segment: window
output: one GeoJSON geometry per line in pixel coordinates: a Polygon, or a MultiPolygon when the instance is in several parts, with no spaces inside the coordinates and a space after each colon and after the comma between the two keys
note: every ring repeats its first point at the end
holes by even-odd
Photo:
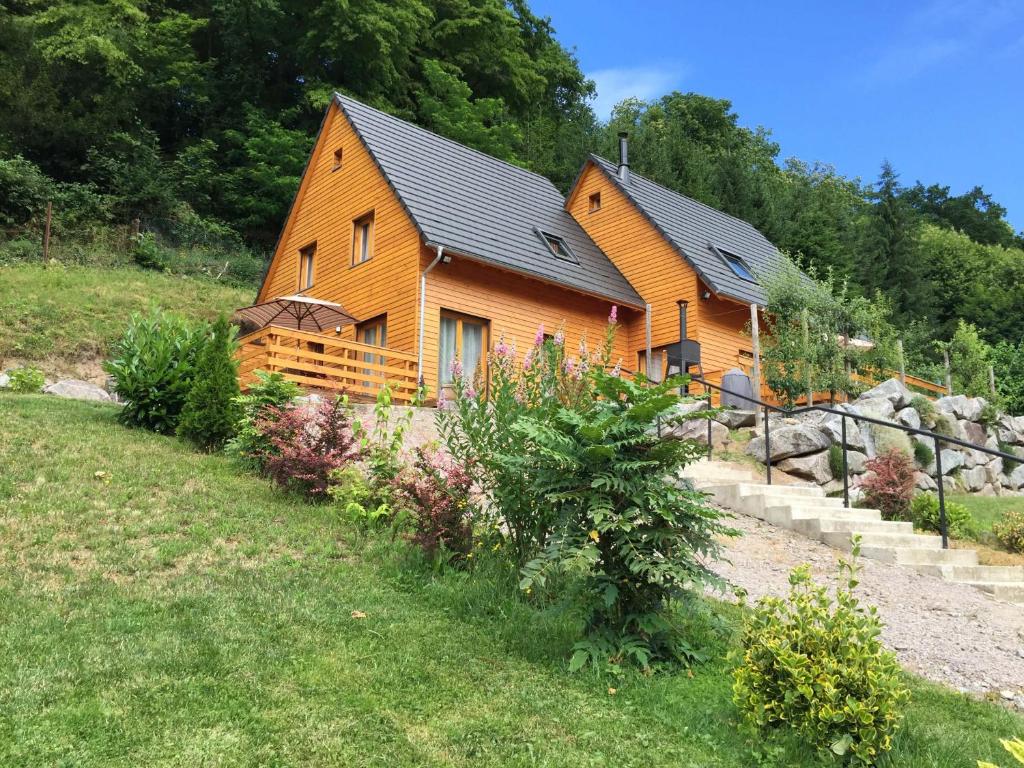
{"type": "Polygon", "coordinates": [[[363,263],[371,259],[373,255],[374,225],[374,214],[372,212],[353,221],[353,247],[352,262],[353,266],[363,263]]]}
{"type": "Polygon", "coordinates": [[[316,242],[300,250],[299,269],[299,292],[304,291],[312,287],[314,282],[316,242]]]}
{"type": "MultiPolygon", "coordinates": [[[[381,315],[357,325],[356,333],[357,341],[363,344],[380,347],[386,347],[387,341],[387,332],[386,315],[381,315]]],[[[362,356],[363,362],[373,365],[386,365],[386,355],[363,352],[362,356]]],[[[372,369],[364,369],[364,373],[368,375],[384,376],[383,372],[372,369]]],[[[369,386],[370,382],[364,382],[364,385],[369,386]]]]}
{"type": "Polygon", "coordinates": [[[589,196],[589,212],[593,213],[601,209],[601,196],[600,192],[595,192],[589,196]]]}
{"type": "Polygon", "coordinates": [[[559,236],[538,230],[536,230],[539,235],[553,255],[563,260],[578,263],[578,261],[573,253],[564,239],[559,236]]]}
{"type": "Polygon", "coordinates": [[[744,280],[755,283],[757,282],[752,272],[743,260],[739,257],[731,253],[712,246],[712,248],[727,264],[735,275],[744,280]]]}
{"type": "Polygon", "coordinates": [[[334,150],[333,160],[333,164],[332,171],[338,170],[342,167],[343,151],[341,148],[334,150]]]}
{"type": "Polygon", "coordinates": [[[451,370],[452,362],[457,359],[461,362],[464,380],[474,382],[479,374],[481,380],[486,381],[486,350],[488,346],[488,320],[443,310],[441,316],[439,342],[439,383],[441,387],[450,386],[453,381],[451,370]]]}

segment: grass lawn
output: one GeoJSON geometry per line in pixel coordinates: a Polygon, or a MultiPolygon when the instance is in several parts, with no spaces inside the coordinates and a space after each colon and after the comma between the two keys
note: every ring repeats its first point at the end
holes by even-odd
{"type": "MultiPolygon", "coordinates": [[[[384,536],[362,536],[340,521],[330,507],[307,507],[238,472],[222,457],[197,455],[175,440],[119,427],[113,406],[37,396],[0,396],[0,765],[23,766],[675,766],[735,768],[832,765],[789,743],[748,739],[738,730],[722,654],[693,672],[647,677],[630,672],[618,679],[566,672],[573,629],[563,618],[527,605],[493,578],[424,570],[384,536]]],[[[1000,708],[913,680],[913,701],[888,766],[973,768],[976,758],[1005,760],[997,738],[1024,734],[1024,720],[1000,708]]]]}
{"type": "Polygon", "coordinates": [[[132,312],[143,312],[155,305],[188,317],[209,318],[251,303],[255,295],[255,289],[233,287],[203,278],[190,278],[131,267],[117,268],[84,267],[59,265],[51,267],[32,265],[0,266],[0,364],[8,357],[40,362],[51,358],[72,361],[103,355],[109,344],[119,336],[132,312]]]}
{"type": "Polygon", "coordinates": [[[1004,513],[1012,510],[1019,511],[1024,511],[1024,496],[1014,496],[992,497],[964,494],[947,496],[947,499],[964,505],[976,521],[982,534],[990,534],[992,529],[992,523],[1004,513]]]}

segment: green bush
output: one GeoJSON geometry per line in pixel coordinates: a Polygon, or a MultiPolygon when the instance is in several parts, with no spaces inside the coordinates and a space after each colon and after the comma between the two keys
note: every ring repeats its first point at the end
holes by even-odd
{"type": "Polygon", "coordinates": [[[982,409],[978,419],[979,423],[988,428],[995,426],[998,422],[1001,414],[996,404],[992,402],[986,402],[982,409]]]}
{"type": "Polygon", "coordinates": [[[837,444],[831,444],[828,450],[828,459],[830,470],[834,478],[842,478],[844,474],[843,459],[843,447],[837,444]]]}
{"type": "Polygon", "coordinates": [[[197,357],[191,388],[185,402],[177,429],[177,434],[205,450],[218,450],[235,434],[240,416],[240,409],[236,401],[239,396],[237,365],[234,354],[237,347],[235,327],[222,315],[210,328],[197,357]]]}
{"type": "Polygon", "coordinates": [[[47,203],[53,192],[53,182],[41,172],[35,164],[19,155],[9,158],[0,158],[0,227],[14,227],[23,225],[44,213],[47,203]]]}
{"type": "MultiPolygon", "coordinates": [[[[941,533],[938,497],[931,493],[923,493],[915,496],[912,500],[910,506],[910,516],[915,528],[920,530],[941,533]]],[[[945,505],[946,509],[947,531],[949,536],[960,539],[975,539],[978,534],[978,527],[973,517],[965,505],[954,502],[946,501],[945,505]]]]}
{"type": "MultiPolygon", "coordinates": [[[[1024,460],[1007,459],[1003,458],[1002,463],[1003,473],[1008,475],[1024,462],[1024,460]]],[[[1002,440],[998,440],[998,448],[1001,452],[1016,456],[1014,446],[1002,440]]]]}
{"type": "MultiPolygon", "coordinates": [[[[1015,760],[1019,764],[1024,765],[1024,740],[1017,738],[1012,741],[1008,740],[1000,740],[1004,748],[1015,760]]],[[[978,768],[1000,768],[989,762],[977,761],[978,768]]]]}
{"type": "Polygon", "coordinates": [[[763,732],[782,727],[793,728],[801,738],[818,750],[829,750],[844,760],[871,766],[891,748],[893,735],[899,726],[909,695],[901,680],[901,672],[894,655],[884,648],[880,640],[881,625],[874,607],[863,608],[855,595],[857,568],[853,562],[842,561],[833,604],[827,586],[814,583],[806,564],[791,572],[789,599],[766,597],[759,600],[744,622],[740,650],[732,654],[737,663],[734,673],[733,700],[748,723],[763,732]]]}
{"type": "Polygon", "coordinates": [[[378,391],[374,409],[374,428],[367,434],[360,423],[355,425],[361,444],[361,449],[366,457],[366,469],[373,496],[373,508],[378,509],[393,506],[394,481],[405,465],[403,454],[405,435],[412,423],[413,409],[407,409],[395,419],[390,385],[386,384],[378,391]]]}
{"type": "Polygon", "coordinates": [[[914,454],[909,435],[901,430],[871,423],[870,430],[875,446],[876,451],[879,455],[896,451],[910,458],[914,454]]]}
{"type": "Polygon", "coordinates": [[[937,410],[932,400],[925,396],[921,395],[914,395],[911,399],[909,404],[919,415],[923,424],[929,425],[933,424],[937,414],[937,410]]]}
{"type": "Polygon", "coordinates": [[[269,408],[288,408],[301,391],[297,384],[288,380],[280,373],[255,370],[256,381],[250,384],[245,393],[236,397],[235,402],[239,409],[239,418],[234,435],[225,446],[225,451],[253,469],[262,470],[262,457],[268,456],[273,449],[263,432],[256,426],[258,421],[266,415],[269,408]]]}
{"type": "Polygon", "coordinates": [[[1024,553],[1024,511],[1016,510],[1009,510],[993,523],[992,530],[997,540],[1010,552],[1024,553]]]}
{"type": "Polygon", "coordinates": [[[328,494],[352,522],[367,527],[373,526],[389,519],[391,515],[391,509],[387,503],[373,504],[374,493],[363,474],[357,467],[349,465],[332,471],[329,476],[330,484],[328,488],[328,494]]]}
{"type": "Polygon", "coordinates": [[[659,418],[668,418],[681,400],[675,390],[686,380],[677,376],[650,388],[595,369],[592,375],[595,396],[584,408],[560,408],[546,418],[525,417],[515,427],[527,439],[526,453],[504,457],[509,467],[532,479],[530,492],[551,507],[556,517],[552,532],[542,553],[522,568],[521,589],[543,588],[550,573],[566,576],[565,583],[585,621],[586,637],[576,645],[570,669],[590,663],[601,668],[629,661],[646,668],[654,661],[690,662],[694,654],[669,620],[671,604],[700,595],[705,584],[718,582],[706,565],[719,553],[718,537],[732,532],[720,523],[720,515],[701,494],[665,480],[704,452],[692,441],[659,440],[653,427],[659,418]]]}
{"type": "Polygon", "coordinates": [[[134,261],[141,267],[161,271],[170,269],[171,256],[167,249],[160,245],[154,235],[148,232],[143,232],[133,236],[131,246],[131,254],[134,261]]]}
{"type": "Polygon", "coordinates": [[[119,415],[122,423],[172,435],[177,428],[181,412],[192,386],[192,379],[197,352],[202,345],[203,333],[188,321],[171,314],[155,311],[147,316],[134,315],[121,339],[113,347],[114,358],[104,364],[104,369],[113,377],[116,393],[124,403],[119,415]]]}
{"type": "Polygon", "coordinates": [[[33,367],[22,367],[8,371],[9,381],[7,387],[12,393],[27,394],[37,393],[41,391],[45,383],[45,378],[42,371],[33,367]]]}
{"type": "Polygon", "coordinates": [[[916,463],[923,469],[929,467],[935,458],[934,450],[926,443],[915,440],[913,443],[913,455],[916,463]]]}
{"type": "Polygon", "coordinates": [[[937,434],[949,437],[953,437],[955,432],[953,420],[950,416],[942,414],[937,414],[935,418],[934,425],[930,428],[937,434]]]}

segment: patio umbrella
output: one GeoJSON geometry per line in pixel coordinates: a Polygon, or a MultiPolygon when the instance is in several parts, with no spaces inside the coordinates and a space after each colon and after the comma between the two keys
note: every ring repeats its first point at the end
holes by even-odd
{"type": "Polygon", "coordinates": [[[356,319],[344,311],[340,304],[299,295],[291,295],[282,297],[236,310],[233,319],[245,328],[259,329],[271,325],[297,330],[319,332],[356,323],[356,319]]]}

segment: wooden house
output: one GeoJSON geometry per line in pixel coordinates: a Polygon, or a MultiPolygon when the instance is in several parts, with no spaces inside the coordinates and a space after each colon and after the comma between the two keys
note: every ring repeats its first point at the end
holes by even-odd
{"type": "Polygon", "coordinates": [[[488,352],[500,336],[526,350],[541,325],[551,335],[561,328],[569,339],[602,339],[611,306],[617,306],[621,328],[614,353],[626,370],[643,370],[658,380],[677,359],[681,337],[699,343],[701,367],[709,380],[749,363],[752,343],[745,331],[753,305],[763,306],[765,298],[757,279],[780,268],[783,256],[751,225],[665,188],[629,170],[626,136],[620,137],[619,163],[589,156],[566,200],[547,178],[469,148],[342,95],[334,95],[256,301],[298,296],[337,304],[354,322],[312,332],[267,325],[243,338],[242,376],[260,367],[281,370],[304,385],[334,387],[370,397],[385,379],[397,385],[399,400],[409,397],[419,378],[432,398],[450,382],[450,362],[458,357],[467,376],[486,373],[488,352]]]}

